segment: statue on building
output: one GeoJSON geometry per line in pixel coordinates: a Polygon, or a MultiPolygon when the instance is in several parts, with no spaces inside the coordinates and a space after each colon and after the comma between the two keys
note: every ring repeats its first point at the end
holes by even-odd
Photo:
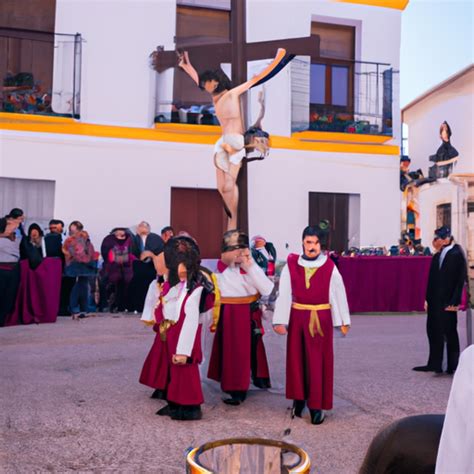
{"type": "Polygon", "coordinates": [[[405,155],[403,155],[400,160],[400,189],[402,192],[402,227],[409,236],[411,240],[418,242],[421,237],[419,222],[420,215],[419,210],[418,196],[419,192],[419,186],[429,181],[424,178],[421,168],[415,171],[411,171],[409,169],[411,161],[409,157],[405,155]]]}
{"type": "Polygon", "coordinates": [[[441,124],[439,133],[442,143],[435,154],[430,156],[429,160],[435,163],[429,169],[429,177],[435,179],[446,178],[451,174],[454,165],[458,160],[458,151],[451,145],[450,140],[452,133],[451,129],[448,123],[445,121],[441,124]]]}

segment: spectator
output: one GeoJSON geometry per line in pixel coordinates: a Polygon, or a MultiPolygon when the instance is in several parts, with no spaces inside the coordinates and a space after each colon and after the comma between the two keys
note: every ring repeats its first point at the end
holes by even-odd
{"type": "MultiPolygon", "coordinates": [[[[44,236],[45,248],[47,257],[54,257],[61,258],[64,271],[64,254],[62,250],[63,243],[64,221],[57,219],[51,219],[49,222],[49,232],[44,236]]],[[[69,306],[69,302],[72,289],[77,279],[63,275],[61,281],[60,302],[58,316],[70,316],[69,306]]]]}
{"type": "Polygon", "coordinates": [[[7,220],[11,220],[15,223],[17,224],[17,228],[15,232],[16,237],[18,241],[22,239],[21,238],[25,236],[24,227],[23,229],[23,224],[26,218],[26,217],[23,210],[19,208],[13,208],[7,216],[6,215],[7,220]]]}
{"type": "Polygon", "coordinates": [[[133,269],[132,264],[135,259],[133,252],[133,237],[130,231],[122,227],[114,228],[108,236],[104,238],[101,247],[101,254],[104,262],[102,270],[102,276],[108,299],[111,312],[115,312],[128,310],[127,305],[128,289],[133,276],[133,269]]]}
{"type": "Polygon", "coordinates": [[[69,237],[64,241],[63,250],[65,257],[65,275],[75,279],[75,283],[72,289],[70,297],[70,310],[74,319],[86,317],[88,309],[89,285],[89,277],[95,275],[96,271],[95,252],[87,232],[85,231],[82,223],[78,221],[73,221],[69,226],[69,237]]]}
{"type": "Polygon", "coordinates": [[[161,231],[161,236],[165,244],[170,238],[172,238],[175,234],[173,227],[169,226],[165,226],[161,231]]]}
{"type": "Polygon", "coordinates": [[[34,258],[41,261],[46,255],[43,238],[44,234],[40,226],[36,223],[33,223],[29,226],[28,231],[27,238],[23,240],[20,246],[20,259],[26,259],[31,258],[30,252],[34,253],[34,258]],[[25,244],[29,244],[27,250],[25,244]]]}
{"type": "Polygon", "coordinates": [[[269,242],[267,242],[265,238],[259,235],[253,237],[251,244],[251,248],[252,256],[257,264],[263,269],[267,276],[273,276],[275,272],[276,250],[273,244],[269,242]]]}
{"type": "Polygon", "coordinates": [[[143,221],[138,224],[137,229],[137,233],[133,239],[135,247],[134,248],[134,253],[137,258],[140,258],[140,255],[143,251],[148,250],[154,253],[158,252],[163,250],[164,244],[162,237],[156,234],[151,232],[150,224],[144,221],[143,221]]]}
{"type": "Polygon", "coordinates": [[[163,251],[164,245],[163,239],[158,235],[151,232],[150,226],[147,222],[143,221],[137,227],[137,235],[134,236],[134,255],[138,258],[133,263],[133,275],[129,289],[129,298],[128,309],[137,312],[142,312],[147,292],[150,284],[156,277],[156,272],[153,263],[149,253],[153,254],[158,254],[163,251]]]}
{"type": "Polygon", "coordinates": [[[62,247],[63,241],[62,237],[63,229],[63,221],[52,219],[49,223],[49,233],[44,236],[46,255],[49,257],[59,257],[64,259],[64,255],[62,252],[62,247]]]}
{"type": "Polygon", "coordinates": [[[62,235],[64,231],[64,223],[62,220],[56,219],[51,219],[49,222],[49,228],[50,234],[57,234],[62,235]]]}
{"type": "Polygon", "coordinates": [[[442,373],[442,367],[444,347],[446,341],[447,361],[447,374],[453,374],[457,368],[460,350],[459,339],[457,328],[457,315],[467,274],[467,265],[464,253],[460,246],[455,244],[449,228],[444,226],[435,231],[434,241],[440,241],[433,244],[441,249],[434,256],[431,263],[426,294],[427,313],[427,333],[430,350],[427,365],[414,367],[414,371],[442,373]]]}
{"type": "Polygon", "coordinates": [[[20,278],[20,270],[18,262],[20,257],[19,244],[15,237],[15,232],[19,224],[12,219],[0,218],[0,327],[4,327],[7,315],[13,311],[16,299],[20,278]]]}

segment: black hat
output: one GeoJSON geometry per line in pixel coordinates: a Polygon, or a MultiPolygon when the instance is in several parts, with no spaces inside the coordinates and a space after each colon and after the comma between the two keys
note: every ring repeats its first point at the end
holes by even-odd
{"type": "Polygon", "coordinates": [[[410,160],[409,156],[405,155],[402,155],[400,159],[400,162],[411,162],[411,158],[410,160]]]}
{"type": "Polygon", "coordinates": [[[451,237],[451,230],[450,228],[446,226],[443,226],[435,230],[434,235],[435,238],[444,239],[451,237]]]}
{"type": "Polygon", "coordinates": [[[249,240],[248,235],[244,233],[237,229],[233,229],[224,233],[221,247],[221,251],[224,253],[238,249],[242,249],[249,248],[249,240]]]}

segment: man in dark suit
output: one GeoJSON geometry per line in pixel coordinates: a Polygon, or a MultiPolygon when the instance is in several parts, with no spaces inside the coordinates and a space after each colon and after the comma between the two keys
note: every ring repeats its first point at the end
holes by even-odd
{"type": "Polygon", "coordinates": [[[64,221],[56,219],[51,219],[49,222],[49,228],[50,232],[44,236],[46,252],[46,257],[60,257],[64,262],[64,255],[62,251],[62,247],[63,241],[62,235],[64,226],[64,221]]]}
{"type": "Polygon", "coordinates": [[[442,373],[443,354],[445,340],[447,348],[447,374],[453,374],[457,367],[459,358],[460,348],[457,330],[457,313],[461,300],[462,293],[467,275],[467,265],[463,250],[459,245],[455,244],[449,228],[444,226],[435,231],[435,239],[440,246],[440,251],[434,255],[431,264],[426,295],[427,311],[427,329],[430,351],[427,365],[414,367],[415,371],[442,373]]]}
{"type": "Polygon", "coordinates": [[[150,252],[155,255],[163,251],[164,245],[163,239],[158,235],[151,232],[150,226],[147,222],[143,221],[137,225],[137,233],[133,238],[133,254],[139,259],[133,262],[133,277],[129,289],[129,296],[128,309],[137,312],[143,311],[144,302],[150,284],[156,277],[156,272],[152,260],[148,255],[150,252]]]}

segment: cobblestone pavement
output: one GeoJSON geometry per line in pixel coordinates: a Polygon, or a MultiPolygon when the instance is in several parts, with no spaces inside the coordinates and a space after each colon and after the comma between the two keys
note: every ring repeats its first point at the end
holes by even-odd
{"type": "MultiPolygon", "coordinates": [[[[311,426],[308,418],[289,420],[289,403],[283,396],[285,356],[285,339],[268,330],[265,337],[274,388],[267,392],[252,390],[246,402],[241,407],[231,407],[222,403],[218,385],[203,378],[206,403],[203,407],[203,421],[179,422],[156,416],[155,412],[164,402],[149,399],[152,390],[138,383],[138,376],[154,336],[151,329],[142,325],[138,316],[124,315],[117,317],[107,314],[79,321],[59,317],[56,324],[21,326],[0,329],[1,391],[0,431],[3,438],[0,444],[0,471],[5,473],[48,472],[148,472],[172,474],[185,472],[185,449],[210,440],[239,436],[262,437],[281,439],[286,428],[291,427],[291,434],[283,438],[300,446],[309,453],[315,473],[356,473],[373,435],[385,424],[404,416],[426,413],[444,413],[452,380],[450,376],[435,377],[432,373],[414,373],[411,367],[426,363],[427,349],[424,315],[355,315],[348,338],[335,337],[335,406],[321,426],[311,426]]],[[[460,314],[459,323],[462,349],[466,345],[464,312],[460,314]]]]}

